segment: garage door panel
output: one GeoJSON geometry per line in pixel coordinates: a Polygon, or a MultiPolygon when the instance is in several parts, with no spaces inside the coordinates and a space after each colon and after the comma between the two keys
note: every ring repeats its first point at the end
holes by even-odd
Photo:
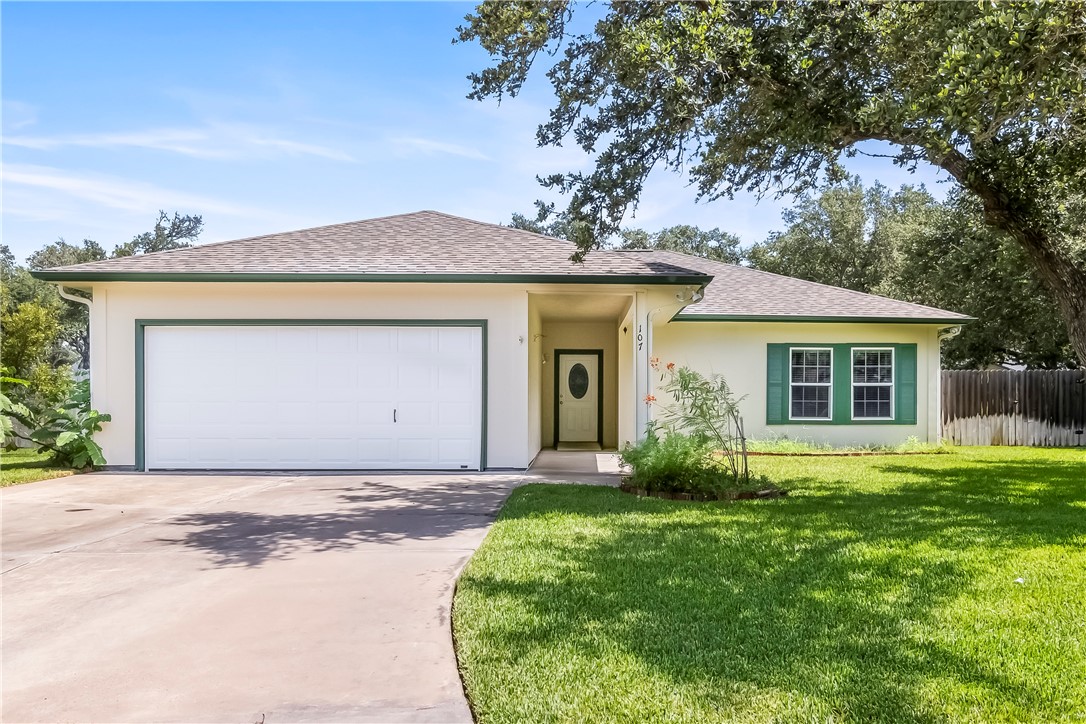
{"type": "Polygon", "coordinates": [[[428,328],[400,328],[396,336],[396,348],[398,352],[407,354],[428,355],[433,351],[435,330],[428,328]]]}
{"type": "Polygon", "coordinates": [[[397,449],[397,457],[407,466],[428,463],[434,459],[434,441],[428,437],[402,437],[398,440],[397,449]]]}
{"type": "Polygon", "coordinates": [[[324,355],[339,355],[347,353],[353,353],[357,351],[357,330],[349,327],[325,327],[317,330],[317,351],[324,355]]]}
{"type": "Polygon", "coordinates": [[[473,340],[468,336],[459,334],[457,330],[449,329],[440,329],[436,331],[438,342],[438,349],[443,354],[456,354],[465,357],[475,356],[476,350],[473,344],[473,340]]]}
{"type": "Polygon", "coordinates": [[[441,462],[451,467],[458,467],[461,465],[469,465],[473,455],[473,447],[474,441],[468,438],[461,438],[459,439],[442,439],[438,441],[438,457],[441,462]]]}
{"type": "Polygon", "coordinates": [[[374,437],[358,440],[359,459],[370,461],[376,466],[390,466],[396,463],[395,447],[395,440],[390,437],[379,438],[374,437]]]}
{"type": "Polygon", "coordinates": [[[427,402],[404,402],[399,404],[397,411],[397,416],[398,424],[406,426],[412,426],[423,425],[429,427],[435,423],[434,404],[427,402]]]}
{"type": "Polygon", "coordinates": [[[358,349],[359,353],[382,354],[388,354],[394,350],[394,339],[399,329],[388,327],[368,327],[366,328],[355,328],[358,342],[358,349]]]}
{"type": "Polygon", "coordinates": [[[353,463],[357,456],[357,447],[356,440],[352,437],[335,438],[327,437],[321,437],[317,439],[315,448],[317,455],[316,461],[328,464],[346,464],[353,463]]]}
{"type": "Polygon", "coordinates": [[[282,327],[256,325],[250,326],[148,327],[145,331],[145,461],[148,468],[478,468],[481,427],[481,367],[482,333],[479,328],[458,328],[315,326],[282,327]]]}
{"type": "Polygon", "coordinates": [[[316,407],[318,417],[322,425],[333,428],[355,426],[358,422],[357,409],[354,403],[346,402],[318,402],[316,407]]]}
{"type": "Polygon", "coordinates": [[[186,437],[176,437],[163,436],[155,441],[157,454],[164,460],[170,460],[174,461],[187,460],[191,458],[190,438],[186,437]]]}
{"type": "Polygon", "coordinates": [[[234,458],[240,467],[258,468],[265,461],[275,459],[278,442],[273,439],[250,437],[235,437],[233,441],[235,448],[234,458]]]}
{"type": "Polygon", "coordinates": [[[199,459],[206,460],[224,465],[233,461],[234,453],[234,447],[231,440],[217,437],[204,436],[195,438],[191,442],[190,454],[199,459]]]}
{"type": "Polygon", "coordinates": [[[268,420],[273,418],[275,414],[275,404],[264,400],[255,400],[245,399],[252,393],[247,390],[240,390],[237,392],[239,399],[231,405],[229,414],[226,418],[239,425],[256,425],[265,426],[268,420]]]}
{"type": "Polygon", "coordinates": [[[318,329],[313,327],[269,327],[273,332],[275,340],[275,349],[276,353],[288,356],[293,356],[317,351],[318,329]]]}

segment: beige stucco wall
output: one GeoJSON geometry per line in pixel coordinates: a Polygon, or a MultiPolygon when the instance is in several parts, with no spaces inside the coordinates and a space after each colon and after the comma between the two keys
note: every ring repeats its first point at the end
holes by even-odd
{"type": "Polygon", "coordinates": [[[528,359],[528,410],[527,433],[528,437],[527,448],[533,459],[542,447],[542,387],[543,365],[542,361],[544,350],[543,325],[541,315],[537,307],[529,303],[528,314],[528,341],[526,346],[528,359]]]}
{"type": "MultiPolygon", "coordinates": [[[[653,352],[665,364],[669,362],[689,366],[702,372],[723,374],[736,394],[747,396],[740,404],[748,437],[756,439],[784,437],[834,445],[899,444],[912,435],[923,441],[936,441],[938,437],[938,399],[939,359],[938,328],[934,326],[903,324],[763,323],[739,322],[673,322],[656,325],[653,352]],[[812,343],[917,343],[917,425],[766,425],[767,343],[812,343]]],[[[654,394],[663,397],[657,389],[654,394]]]]}
{"type": "Polygon", "coordinates": [[[618,326],[618,348],[617,352],[618,370],[618,420],[617,431],[618,449],[636,440],[637,436],[635,408],[638,403],[635,380],[635,367],[634,358],[636,351],[636,340],[634,318],[635,306],[632,302],[625,316],[618,326]]]}
{"type": "Polygon", "coordinates": [[[547,361],[542,370],[542,443],[544,447],[554,446],[554,371],[556,367],[555,350],[568,349],[601,349],[603,353],[603,418],[602,422],[603,444],[604,448],[613,448],[617,446],[618,434],[617,414],[618,380],[617,345],[619,331],[614,322],[577,322],[545,321],[542,326],[543,334],[543,352],[547,361]]]}
{"type": "Polygon", "coordinates": [[[529,427],[528,298],[525,288],[514,285],[327,283],[112,283],[95,285],[92,315],[92,393],[94,406],[114,417],[97,436],[110,466],[135,464],[135,319],[486,319],[488,323],[488,368],[489,380],[487,444],[487,467],[525,468],[539,448],[532,449],[529,427]]]}
{"type": "Polygon", "coordinates": [[[742,404],[749,435],[756,438],[784,435],[835,444],[897,443],[912,435],[924,440],[937,440],[939,351],[936,326],[666,322],[680,305],[675,300],[680,287],[567,287],[561,291],[627,292],[634,302],[624,319],[605,322],[544,322],[529,304],[529,294],[556,290],[554,286],[502,284],[256,283],[95,283],[91,320],[93,405],[114,417],[95,438],[102,444],[109,465],[135,464],[135,319],[485,319],[488,323],[487,465],[492,468],[525,468],[542,447],[553,445],[553,350],[567,347],[604,350],[604,445],[616,448],[643,432],[644,397],[651,379],[646,364],[650,351],[662,359],[725,375],[736,390],[749,396],[742,404]],[[813,426],[796,425],[765,427],[766,346],[767,342],[824,343],[915,342],[918,346],[918,424],[914,426],[879,425],[813,426]],[[654,335],[638,350],[637,334],[651,316],[654,335]]]}

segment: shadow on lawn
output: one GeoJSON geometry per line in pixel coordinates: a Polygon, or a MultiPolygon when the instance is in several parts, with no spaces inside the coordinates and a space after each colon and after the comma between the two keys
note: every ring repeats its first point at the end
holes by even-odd
{"type": "MultiPolygon", "coordinates": [[[[292,489],[285,505],[281,502],[275,507],[297,509],[286,513],[268,513],[248,511],[193,513],[177,517],[170,523],[188,530],[180,537],[161,541],[205,552],[218,567],[258,567],[270,559],[287,560],[299,554],[350,549],[365,543],[393,544],[407,540],[438,540],[490,525],[512,487],[512,483],[503,479],[466,481],[462,478],[443,479],[436,475],[434,482],[418,487],[371,481],[354,482],[344,487],[316,487],[303,490],[292,489]]],[[[312,478],[304,484],[325,485],[333,478],[312,478]]]]}
{"type": "MultiPolygon", "coordinates": [[[[468,567],[460,587],[482,600],[528,612],[512,617],[517,626],[492,625],[477,634],[508,661],[560,649],[591,659],[613,656],[616,648],[677,686],[692,687],[723,720],[741,711],[757,692],[793,692],[812,709],[787,713],[784,718],[925,721],[942,721],[948,717],[931,685],[944,678],[963,688],[965,700],[985,701],[1007,718],[1059,712],[1057,693],[941,642],[929,626],[935,610],[968,593],[975,582],[976,548],[1009,549],[1068,543],[1086,534],[1086,513],[1070,503],[1086,499],[1086,465],[1048,463],[1041,467],[1006,462],[925,470],[889,464],[878,468],[908,482],[876,492],[849,492],[847,481],[818,482],[822,491],[773,502],[701,505],[632,500],[615,491],[595,490],[577,494],[596,498],[582,508],[567,490],[529,487],[517,495],[532,502],[510,504],[502,520],[533,519],[553,513],[608,517],[601,534],[547,535],[544,525],[531,538],[539,568],[531,581],[484,575],[485,565],[468,567]]],[[[457,618],[458,636],[474,625],[469,613],[457,618]]],[[[665,696],[650,716],[668,716],[665,696]]],[[[466,660],[466,668],[501,665],[466,660]]],[[[805,488],[801,478],[792,478],[789,487],[805,488]]]]}

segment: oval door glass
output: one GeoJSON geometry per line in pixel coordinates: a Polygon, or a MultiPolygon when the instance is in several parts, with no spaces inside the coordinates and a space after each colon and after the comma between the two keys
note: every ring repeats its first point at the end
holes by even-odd
{"type": "Polygon", "coordinates": [[[571,367],[568,377],[568,384],[569,390],[572,396],[577,399],[583,398],[587,393],[589,386],[589,375],[587,370],[582,363],[577,363],[571,367]]]}

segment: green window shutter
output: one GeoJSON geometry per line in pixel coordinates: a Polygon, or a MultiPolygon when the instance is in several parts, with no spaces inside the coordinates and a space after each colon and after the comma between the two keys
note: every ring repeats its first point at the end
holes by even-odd
{"type": "Polygon", "coordinates": [[[895,422],[902,424],[916,424],[917,420],[917,344],[895,344],[895,422]]]}
{"type": "Polygon", "coordinates": [[[851,423],[852,389],[851,385],[852,373],[852,345],[846,344],[832,344],[833,352],[832,420],[836,424],[847,424],[851,423]]]}
{"type": "Polygon", "coordinates": [[[766,402],[766,425],[783,424],[788,423],[789,345],[772,343],[767,345],[767,379],[766,402]]]}

